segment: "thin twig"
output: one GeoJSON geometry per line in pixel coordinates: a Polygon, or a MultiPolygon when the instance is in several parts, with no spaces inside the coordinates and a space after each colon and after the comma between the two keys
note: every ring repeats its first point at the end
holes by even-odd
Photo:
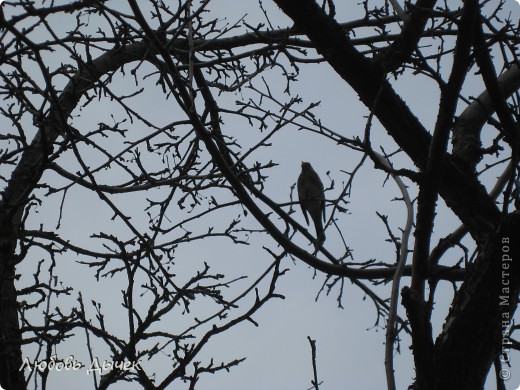
{"type": "Polygon", "coordinates": [[[311,382],[315,390],[319,390],[319,384],[317,372],[316,357],[316,340],[311,339],[309,335],[308,337],[307,337],[311,347],[312,360],[313,370],[313,378],[314,378],[311,382]]]}

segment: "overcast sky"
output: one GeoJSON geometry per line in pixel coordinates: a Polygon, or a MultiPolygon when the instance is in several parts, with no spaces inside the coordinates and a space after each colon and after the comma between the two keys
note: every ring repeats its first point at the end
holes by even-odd
{"type": "MultiPolygon", "coordinates": [[[[374,326],[377,318],[373,303],[358,289],[347,280],[342,302],[344,309],[337,308],[338,289],[315,300],[325,278],[298,260],[284,259],[281,265],[289,270],[278,282],[278,291],[286,299],[271,301],[253,317],[259,326],[246,322],[216,337],[208,344],[197,360],[215,358],[215,363],[241,357],[248,358],[229,372],[203,376],[197,387],[201,389],[296,389],[303,390],[311,387],[312,369],[308,336],[317,341],[318,378],[323,382],[322,389],[345,389],[370,390],[387,388],[384,370],[384,323],[374,326]]],[[[291,189],[299,174],[301,161],[310,161],[328,189],[334,179],[334,187],[327,192],[327,198],[334,199],[361,157],[318,136],[292,128],[281,132],[272,140],[272,146],[256,153],[254,159],[265,162],[272,160],[279,165],[268,171],[265,193],[278,203],[289,202],[291,189]]],[[[349,214],[341,218],[340,228],[357,262],[373,258],[392,263],[396,254],[393,245],[385,241],[388,233],[375,212],[388,215],[391,227],[396,230],[404,225],[406,211],[402,203],[393,200],[401,196],[394,182],[388,180],[369,163],[364,166],[356,178],[349,205],[349,214]]],[[[326,126],[351,137],[363,134],[367,111],[347,84],[326,64],[303,66],[292,91],[308,102],[322,102],[316,112],[326,126]]],[[[276,252],[281,252],[272,239],[262,237],[249,246],[235,246],[224,240],[209,240],[179,247],[175,271],[181,280],[192,274],[206,262],[230,279],[246,274],[250,277],[228,290],[229,298],[237,294],[268,267],[273,260],[260,246],[266,245],[276,252]]],[[[57,257],[56,273],[75,290],[70,297],[52,304],[64,309],[76,305],[79,291],[88,304],[92,299],[101,303],[110,329],[124,337],[126,330],[125,313],[121,306],[121,282],[115,278],[96,281],[93,270],[79,263],[82,259],[70,254],[57,257]]],[[[96,195],[74,186],[66,196],[60,234],[77,244],[99,246],[90,236],[95,232],[109,231],[124,237],[130,234],[118,220],[110,221],[110,211],[96,195]]],[[[430,81],[405,77],[398,84],[397,89],[426,127],[431,128],[436,116],[438,91],[430,81]]],[[[221,0],[213,2],[211,9],[226,23],[232,24],[244,17],[251,26],[266,21],[255,0],[221,0]]],[[[168,124],[177,112],[150,79],[146,92],[130,103],[153,118],[156,124],[168,124]]],[[[104,98],[83,109],[74,111],[73,125],[81,131],[91,131],[102,121],[111,123],[111,116],[121,119],[123,112],[104,98]]],[[[59,219],[61,195],[44,197],[44,202],[29,219],[28,228],[37,229],[41,224],[47,230],[55,230],[59,219]]],[[[147,225],[144,198],[161,199],[169,191],[160,189],[143,194],[112,197],[126,210],[132,210],[133,223],[147,225]]],[[[395,358],[397,389],[405,389],[412,382],[414,374],[409,338],[403,337],[399,354],[395,358]]],[[[74,388],[78,390],[93,388],[93,379],[82,370],[77,373],[54,373],[49,379],[49,388],[74,388]]],[[[260,137],[258,129],[248,128],[248,122],[229,116],[223,116],[223,131],[245,143],[252,143],[260,137]]],[[[439,283],[434,318],[434,339],[439,332],[452,300],[452,286],[448,283],[439,283]]],[[[91,362],[84,345],[84,333],[77,331],[76,336],[57,347],[61,356],[72,354],[86,365],[91,362]]],[[[440,200],[433,242],[454,230],[460,223],[440,200]]],[[[337,19],[341,22],[363,17],[362,8],[352,1],[337,1],[337,19]]],[[[46,254],[35,252],[17,268],[22,277],[18,285],[30,284],[36,264],[46,254]]],[[[293,25],[271,1],[263,0],[273,26],[287,27],[293,25]]],[[[331,227],[325,246],[333,254],[340,255],[343,250],[338,232],[331,227]]],[[[247,99],[248,91],[223,94],[218,102],[236,109],[235,100],[247,99]]],[[[274,70],[265,75],[273,94],[283,95],[284,83],[277,83],[278,74],[274,70]]],[[[67,15],[48,19],[57,30],[65,31],[76,22],[67,15]]],[[[81,147],[83,155],[92,167],[104,162],[102,157],[87,147],[81,147]]],[[[183,317],[179,313],[171,319],[170,329],[182,329],[195,315],[183,317]]],[[[64,52],[47,58],[51,69],[71,60],[64,52]]],[[[117,78],[113,87],[120,93],[135,90],[135,85],[126,84],[129,79],[117,78]]],[[[57,161],[73,173],[79,167],[70,153],[57,161]]],[[[378,144],[394,149],[385,132],[375,123],[378,144]]],[[[506,12],[515,21],[520,17],[520,6],[510,0],[506,12]]],[[[465,96],[476,95],[482,91],[481,82],[466,85],[465,96]]],[[[139,122],[125,126],[138,137],[148,130],[139,122]]],[[[520,372],[514,371],[507,390],[520,386],[520,372]]],[[[110,350],[99,345],[98,360],[110,359],[110,350]]],[[[49,172],[42,178],[55,184],[66,181],[49,172]]],[[[102,141],[114,148],[122,147],[124,139],[102,141]]],[[[194,311],[202,315],[211,311],[201,303],[194,311]]],[[[381,296],[388,296],[389,286],[375,288],[381,296]]],[[[136,385],[121,384],[111,387],[117,389],[141,388],[136,385]]],[[[485,389],[495,389],[492,371],[485,389]]],[[[292,217],[305,224],[298,207],[292,217]]],[[[520,353],[511,355],[512,364],[520,364],[520,353]]],[[[116,172],[106,172],[106,181],[115,180],[116,172]]],[[[300,235],[297,242],[311,251],[307,242],[300,235]]],[[[253,219],[247,219],[248,226],[259,228],[253,219]]],[[[172,361],[164,358],[165,370],[172,361]]],[[[404,168],[410,162],[402,158],[404,168]]],[[[410,279],[404,278],[402,284],[407,285],[410,279]]],[[[405,318],[402,308],[398,313],[405,318]]],[[[170,216],[175,221],[173,210],[170,216]]]]}

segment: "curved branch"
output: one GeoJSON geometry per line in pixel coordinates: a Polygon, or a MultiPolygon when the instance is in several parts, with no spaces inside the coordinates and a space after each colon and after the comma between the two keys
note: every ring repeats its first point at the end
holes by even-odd
{"type": "Polygon", "coordinates": [[[12,223],[15,227],[19,226],[23,209],[30,194],[38,182],[46,167],[46,158],[52,151],[52,145],[58,137],[66,133],[66,125],[64,121],[69,117],[81,98],[87,91],[94,87],[96,82],[104,75],[119,68],[129,62],[142,59],[146,56],[148,49],[146,43],[138,43],[128,46],[123,50],[107,52],[78,70],[68,83],[59,97],[57,104],[52,105],[48,116],[43,120],[39,130],[28,148],[24,152],[7,185],[0,203],[0,209],[6,212],[2,222],[12,223]]]}
{"type": "MultiPolygon", "coordinates": [[[[393,347],[396,335],[395,333],[396,329],[395,325],[397,321],[397,307],[400,281],[404,271],[408,255],[408,243],[413,225],[414,208],[406,186],[399,176],[392,173],[391,175],[401,192],[406,206],[407,212],[406,224],[402,234],[398,264],[393,278],[389,308],[388,323],[387,321],[385,344],[385,369],[386,373],[388,390],[396,390],[393,364],[393,347]]],[[[380,164],[389,170],[393,169],[390,164],[382,155],[374,152],[376,158],[378,158],[380,164]]]]}
{"type": "MultiPolygon", "coordinates": [[[[457,160],[461,161],[473,170],[482,157],[482,152],[480,136],[483,126],[495,111],[495,107],[490,94],[488,90],[485,90],[461,113],[456,122],[453,132],[453,155],[457,160]]],[[[520,66],[515,63],[510,66],[503,74],[498,77],[498,86],[504,98],[509,98],[516,91],[520,88],[520,66]]]]}

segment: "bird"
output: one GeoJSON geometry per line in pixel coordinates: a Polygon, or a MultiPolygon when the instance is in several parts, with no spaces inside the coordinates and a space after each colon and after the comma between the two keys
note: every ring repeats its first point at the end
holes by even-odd
{"type": "Polygon", "coordinates": [[[302,169],[297,181],[297,187],[299,202],[307,224],[309,226],[309,221],[307,213],[309,214],[314,223],[317,239],[317,244],[321,245],[325,241],[325,237],[323,225],[323,221],[325,221],[325,206],[324,187],[320,178],[309,162],[302,162],[301,167],[302,169]]]}

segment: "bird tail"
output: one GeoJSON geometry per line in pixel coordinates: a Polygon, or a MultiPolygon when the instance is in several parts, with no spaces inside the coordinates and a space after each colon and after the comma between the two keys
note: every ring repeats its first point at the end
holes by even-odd
{"type": "Polygon", "coordinates": [[[324,231],[323,224],[321,219],[321,215],[318,215],[316,219],[313,221],[315,225],[316,234],[317,238],[317,241],[320,245],[323,244],[326,238],[324,231]]]}

